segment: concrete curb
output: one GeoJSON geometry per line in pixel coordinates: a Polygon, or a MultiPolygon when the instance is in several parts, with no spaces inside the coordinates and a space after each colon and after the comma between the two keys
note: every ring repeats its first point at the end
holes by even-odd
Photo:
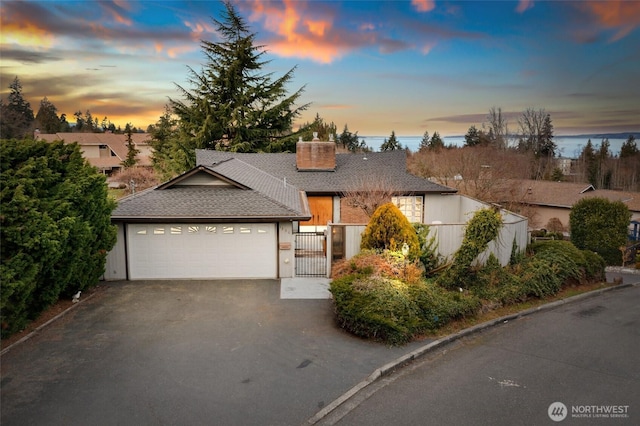
{"type": "Polygon", "coordinates": [[[89,295],[79,300],[78,303],[73,304],[68,308],[41,325],[17,341],[10,345],[0,351],[0,356],[4,355],[16,346],[28,340],[34,336],[40,331],[52,323],[61,318],[76,307],[85,301],[91,299],[98,292],[94,292],[89,295]]]}
{"type": "Polygon", "coordinates": [[[485,322],[444,337],[412,351],[377,369],[364,380],[330,403],[308,420],[306,424],[316,424],[326,417],[361,391],[378,380],[388,375],[397,369],[441,347],[460,339],[504,323],[539,312],[551,310],[563,305],[598,296],[606,292],[612,291],[635,286],[640,286],[640,282],[617,285],[600,289],[559,300],[485,322]]]}

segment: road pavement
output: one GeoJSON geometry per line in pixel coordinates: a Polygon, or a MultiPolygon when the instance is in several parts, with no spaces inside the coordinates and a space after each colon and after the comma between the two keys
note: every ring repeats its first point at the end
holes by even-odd
{"type": "Polygon", "coordinates": [[[317,424],[360,425],[531,425],[557,424],[564,414],[561,424],[589,425],[594,424],[640,424],[640,286],[632,286],[611,291],[499,325],[449,344],[367,387],[317,424]],[[549,415],[549,406],[557,402],[564,404],[553,406],[549,415]]]}

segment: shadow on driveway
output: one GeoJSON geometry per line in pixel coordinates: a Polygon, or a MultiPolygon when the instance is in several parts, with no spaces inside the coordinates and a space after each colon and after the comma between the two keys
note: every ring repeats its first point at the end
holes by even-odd
{"type": "Polygon", "coordinates": [[[341,331],[335,324],[330,300],[281,300],[279,280],[225,280],[221,281],[148,281],[107,283],[105,291],[86,301],[27,341],[18,345],[2,356],[1,420],[2,426],[32,424],[60,425],[169,424],[274,425],[299,425],[367,376],[375,369],[422,345],[425,340],[399,348],[392,348],[358,339],[341,331]]]}

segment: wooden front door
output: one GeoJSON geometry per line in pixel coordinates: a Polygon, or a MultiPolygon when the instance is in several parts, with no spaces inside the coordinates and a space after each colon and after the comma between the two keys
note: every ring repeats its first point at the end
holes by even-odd
{"type": "Polygon", "coordinates": [[[308,197],[309,205],[312,217],[309,221],[300,222],[300,225],[305,226],[325,226],[333,220],[333,197],[329,196],[323,196],[313,197],[308,197]]]}

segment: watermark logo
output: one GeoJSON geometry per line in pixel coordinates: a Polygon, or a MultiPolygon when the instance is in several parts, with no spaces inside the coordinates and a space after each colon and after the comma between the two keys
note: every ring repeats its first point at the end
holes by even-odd
{"type": "Polygon", "coordinates": [[[553,402],[548,409],[548,414],[551,420],[556,421],[554,422],[559,422],[563,420],[567,417],[568,411],[566,405],[561,402],[553,402]]]}
{"type": "Polygon", "coordinates": [[[562,421],[569,415],[573,418],[606,419],[629,418],[629,405],[572,405],[570,410],[561,402],[553,402],[548,408],[548,415],[550,419],[556,422],[562,421]]]}

